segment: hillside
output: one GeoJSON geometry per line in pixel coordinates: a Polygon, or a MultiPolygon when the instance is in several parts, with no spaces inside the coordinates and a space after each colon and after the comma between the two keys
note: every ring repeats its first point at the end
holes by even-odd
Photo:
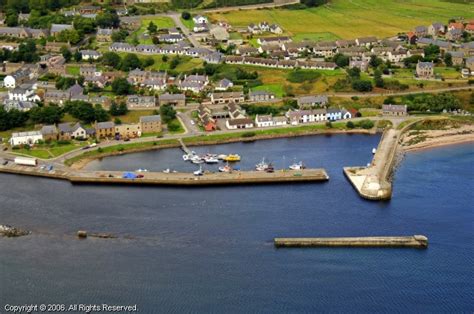
{"type": "Polygon", "coordinates": [[[400,32],[408,31],[419,25],[427,25],[435,21],[446,22],[451,18],[457,17],[474,18],[474,7],[467,2],[452,0],[414,0],[410,1],[390,0],[333,0],[330,4],[315,8],[300,10],[278,9],[271,9],[247,11],[236,11],[212,14],[211,19],[227,21],[235,27],[245,27],[249,24],[261,21],[280,24],[288,35],[297,35],[297,39],[336,39],[340,38],[351,39],[362,36],[375,35],[379,37],[393,36],[400,32]]]}

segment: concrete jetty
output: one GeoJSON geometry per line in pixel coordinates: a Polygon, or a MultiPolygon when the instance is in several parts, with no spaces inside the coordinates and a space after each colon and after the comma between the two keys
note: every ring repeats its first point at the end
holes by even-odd
{"type": "Polygon", "coordinates": [[[138,173],[136,178],[124,177],[124,171],[85,171],[70,169],[49,171],[40,167],[32,167],[15,165],[11,164],[6,166],[0,165],[0,172],[13,174],[43,177],[66,180],[78,184],[110,184],[133,185],[158,185],[191,186],[228,185],[255,184],[290,183],[295,182],[320,182],[329,180],[329,176],[324,169],[307,169],[296,171],[284,170],[276,171],[272,173],[253,171],[235,171],[231,173],[205,173],[201,176],[195,176],[191,173],[178,173],[146,172],[138,173]]]}
{"type": "Polygon", "coordinates": [[[181,148],[187,155],[191,155],[192,153],[192,152],[185,144],[181,138],[179,140],[178,138],[179,145],[180,143],[181,148]]]}
{"type": "Polygon", "coordinates": [[[413,236],[390,236],[386,237],[382,236],[378,237],[345,237],[323,238],[274,238],[274,244],[277,247],[398,247],[421,248],[428,248],[428,237],[421,235],[415,235],[413,236]]]}

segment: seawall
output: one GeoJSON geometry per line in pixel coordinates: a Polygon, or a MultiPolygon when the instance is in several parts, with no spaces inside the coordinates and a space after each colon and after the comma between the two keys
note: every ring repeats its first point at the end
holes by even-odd
{"type": "Polygon", "coordinates": [[[421,235],[415,235],[413,236],[396,236],[364,237],[345,237],[323,238],[274,238],[274,244],[277,247],[398,247],[421,248],[428,248],[428,237],[421,235]]]}

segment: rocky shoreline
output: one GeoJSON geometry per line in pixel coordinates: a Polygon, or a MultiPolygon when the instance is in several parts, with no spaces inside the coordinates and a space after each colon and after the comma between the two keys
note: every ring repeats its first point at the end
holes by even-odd
{"type": "Polygon", "coordinates": [[[469,143],[474,142],[474,125],[466,125],[459,128],[453,128],[445,130],[432,130],[420,131],[415,134],[408,134],[402,139],[401,146],[404,152],[414,151],[439,147],[450,145],[469,143]]]}

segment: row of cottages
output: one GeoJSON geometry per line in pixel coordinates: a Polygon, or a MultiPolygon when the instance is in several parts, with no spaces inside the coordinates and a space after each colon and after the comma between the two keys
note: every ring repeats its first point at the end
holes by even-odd
{"type": "Polygon", "coordinates": [[[279,25],[275,24],[270,24],[264,21],[257,24],[252,23],[248,25],[247,29],[249,33],[256,34],[260,34],[266,32],[268,32],[276,34],[282,34],[283,30],[279,25]]]}
{"type": "Polygon", "coordinates": [[[11,89],[8,92],[8,100],[12,101],[33,102],[37,102],[41,100],[41,98],[37,95],[35,90],[31,87],[25,88],[15,87],[17,88],[11,89]]]}
{"type": "Polygon", "coordinates": [[[407,116],[408,114],[408,109],[407,105],[399,105],[385,104],[383,105],[382,106],[382,114],[385,116],[407,116]]]}
{"type": "Polygon", "coordinates": [[[49,89],[45,92],[44,96],[44,100],[45,104],[53,103],[61,106],[65,104],[68,100],[82,100],[82,96],[87,96],[82,94],[84,90],[83,87],[76,83],[76,84],[70,87],[69,89],[65,90],[49,89]]]}
{"type": "Polygon", "coordinates": [[[185,75],[185,76],[177,85],[178,88],[183,91],[190,91],[196,93],[198,93],[204,90],[205,88],[209,83],[209,77],[206,75],[185,75]]]}
{"type": "Polygon", "coordinates": [[[98,139],[105,138],[128,139],[133,138],[137,138],[144,134],[158,133],[162,131],[162,126],[161,119],[160,115],[153,115],[151,116],[142,116],[138,123],[122,124],[116,124],[110,121],[106,122],[101,122],[95,123],[95,134],[98,139]]]}
{"type": "Polygon", "coordinates": [[[168,76],[166,72],[147,71],[136,69],[129,72],[127,79],[130,84],[137,86],[144,87],[148,88],[152,90],[162,90],[166,89],[167,85],[168,76]]]}
{"type": "Polygon", "coordinates": [[[175,94],[166,93],[159,95],[158,99],[159,101],[159,105],[161,106],[166,105],[170,105],[176,107],[184,107],[186,104],[186,98],[185,94],[175,94]]]}
{"type": "Polygon", "coordinates": [[[99,42],[112,42],[113,29],[107,28],[100,28],[97,30],[96,39],[99,42]]]}
{"type": "Polygon", "coordinates": [[[204,129],[207,132],[215,131],[217,128],[217,124],[216,120],[217,118],[212,114],[212,110],[208,107],[202,104],[200,104],[197,111],[199,120],[199,123],[204,129]]]}
{"type": "Polygon", "coordinates": [[[428,26],[421,25],[416,27],[412,33],[419,38],[429,36],[435,38],[443,36],[450,41],[455,41],[459,40],[462,36],[464,31],[474,33],[474,21],[470,21],[466,24],[459,22],[450,22],[447,26],[439,22],[435,22],[428,26]]]}
{"type": "Polygon", "coordinates": [[[227,106],[228,114],[229,118],[226,121],[226,125],[227,129],[233,130],[234,129],[242,129],[253,128],[254,124],[253,120],[247,117],[245,110],[242,109],[238,104],[234,103],[229,103],[227,106]]]}
{"type": "Polygon", "coordinates": [[[290,124],[295,125],[307,123],[319,122],[324,121],[335,121],[344,119],[348,119],[352,118],[352,113],[344,109],[328,108],[330,109],[320,108],[322,109],[300,110],[289,110],[285,115],[288,120],[290,124]]]}
{"type": "Polygon", "coordinates": [[[38,106],[37,103],[31,101],[27,101],[15,100],[5,99],[3,102],[3,107],[5,111],[18,110],[16,111],[26,112],[38,106]]]}
{"type": "Polygon", "coordinates": [[[233,87],[234,85],[232,81],[226,78],[225,78],[216,83],[215,90],[220,91],[225,91],[233,87]]]}
{"type": "Polygon", "coordinates": [[[234,92],[215,92],[211,94],[211,103],[214,104],[223,104],[238,103],[242,103],[245,101],[245,97],[243,92],[241,91],[238,91],[234,92]]]}
{"type": "Polygon", "coordinates": [[[128,110],[129,109],[140,109],[151,108],[155,108],[157,104],[155,96],[130,95],[128,95],[127,98],[126,102],[128,110]]]}
{"type": "Polygon", "coordinates": [[[282,68],[291,69],[295,68],[310,69],[317,69],[334,70],[338,67],[334,62],[314,61],[285,60],[278,60],[263,58],[248,57],[238,56],[226,56],[224,60],[225,62],[231,64],[239,64],[260,66],[278,68],[282,68]]]}
{"type": "Polygon", "coordinates": [[[84,60],[86,61],[91,60],[95,60],[93,61],[100,59],[102,56],[103,55],[99,52],[95,50],[81,50],[80,53],[83,61],[84,60]]]}
{"type": "Polygon", "coordinates": [[[256,115],[255,122],[256,127],[263,128],[267,127],[284,126],[288,124],[288,119],[284,116],[280,116],[274,117],[271,115],[256,115]]]}
{"type": "Polygon", "coordinates": [[[302,109],[304,108],[317,107],[323,107],[327,106],[329,100],[327,96],[325,95],[312,95],[310,96],[306,96],[298,97],[297,100],[298,107],[302,109]]]}
{"type": "Polygon", "coordinates": [[[25,68],[21,68],[6,76],[5,77],[3,81],[3,86],[10,89],[16,88],[18,86],[34,78],[34,76],[29,69],[25,68]]]}
{"type": "Polygon", "coordinates": [[[39,39],[48,37],[49,33],[50,32],[46,29],[36,29],[24,27],[0,27],[0,37],[8,37],[22,39],[31,38],[35,39],[39,39]]]}
{"type": "Polygon", "coordinates": [[[248,97],[250,102],[265,102],[273,100],[276,98],[275,94],[271,92],[265,91],[250,91],[248,97]]]}
{"type": "Polygon", "coordinates": [[[41,132],[39,131],[29,131],[27,132],[14,132],[9,140],[9,144],[13,147],[23,145],[32,145],[37,144],[44,140],[41,132]]]}

